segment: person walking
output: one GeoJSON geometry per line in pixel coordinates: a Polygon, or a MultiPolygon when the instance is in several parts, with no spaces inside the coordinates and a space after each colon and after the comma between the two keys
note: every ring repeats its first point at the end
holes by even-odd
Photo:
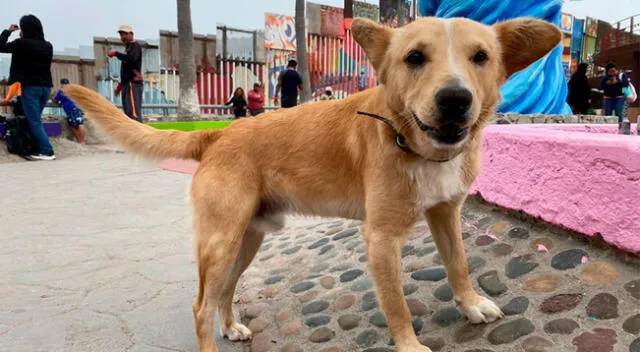
{"type": "Polygon", "coordinates": [[[263,93],[262,85],[259,81],[253,84],[253,88],[248,94],[248,108],[251,116],[256,116],[264,112],[264,103],[265,99],[263,93]]]}
{"type": "Polygon", "coordinates": [[[278,82],[276,88],[274,102],[278,106],[278,97],[280,93],[281,88],[282,90],[281,108],[289,108],[297,106],[298,101],[297,100],[299,90],[303,90],[303,84],[301,75],[296,71],[297,65],[297,60],[289,60],[287,67],[287,69],[281,72],[278,78],[278,82]]]}
{"type": "Polygon", "coordinates": [[[573,114],[587,115],[590,104],[590,99],[591,89],[586,75],[588,64],[584,63],[581,63],[569,81],[568,86],[568,95],[567,102],[571,107],[573,114]]]}
{"type": "Polygon", "coordinates": [[[43,27],[41,22],[35,15],[25,15],[20,19],[19,26],[14,24],[0,34],[0,52],[12,54],[10,67],[9,84],[19,82],[21,89],[21,101],[25,116],[28,121],[31,132],[38,144],[40,149],[39,153],[27,156],[29,160],[55,160],[54,151],[42,123],[42,113],[50,97],[52,86],[51,64],[53,57],[53,47],[51,43],[45,40],[43,27]],[[20,38],[8,43],[9,35],[20,29],[20,38]]]}
{"type": "Polygon", "coordinates": [[[625,95],[624,97],[623,89],[629,86],[629,81],[626,75],[619,73],[617,66],[613,63],[606,64],[606,74],[602,79],[599,85],[600,90],[604,91],[604,104],[605,116],[612,116],[613,111],[615,111],[619,121],[620,127],[625,118],[624,111],[625,95]]]}
{"type": "Polygon", "coordinates": [[[244,90],[239,86],[234,92],[233,96],[223,105],[232,105],[235,118],[246,117],[247,102],[244,96],[244,90]]]}
{"type": "Polygon", "coordinates": [[[108,55],[110,58],[115,57],[121,61],[120,82],[116,88],[115,95],[122,94],[122,103],[125,114],[135,121],[142,122],[142,111],[143,79],[141,71],[142,59],[142,49],[139,43],[135,40],[133,29],[130,25],[121,25],[118,32],[123,43],[126,49],[125,53],[118,52],[114,50],[109,51],[108,55]]]}

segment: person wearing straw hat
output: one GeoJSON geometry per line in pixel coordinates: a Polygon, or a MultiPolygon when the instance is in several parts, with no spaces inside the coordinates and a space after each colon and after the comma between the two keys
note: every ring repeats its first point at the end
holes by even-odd
{"type": "Polygon", "coordinates": [[[114,50],[109,51],[108,56],[111,58],[115,57],[121,61],[121,65],[120,82],[115,92],[116,97],[122,93],[122,103],[124,111],[131,119],[142,122],[142,115],[141,111],[143,88],[143,79],[141,71],[142,59],[142,49],[139,43],[135,42],[133,28],[129,25],[121,25],[118,31],[121,40],[124,44],[126,49],[125,53],[118,52],[114,50]]]}

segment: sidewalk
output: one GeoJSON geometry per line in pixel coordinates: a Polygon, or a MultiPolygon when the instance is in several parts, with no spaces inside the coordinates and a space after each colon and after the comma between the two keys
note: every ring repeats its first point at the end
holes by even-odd
{"type": "MultiPolygon", "coordinates": [[[[119,351],[156,352],[197,350],[191,307],[197,289],[196,270],[193,255],[187,195],[189,175],[167,171],[124,154],[103,154],[64,159],[55,162],[13,163],[0,165],[3,207],[0,217],[0,351],[119,351]]],[[[555,351],[640,351],[640,267],[637,260],[627,261],[616,251],[594,248],[548,225],[527,223],[483,205],[472,204],[465,207],[465,235],[474,284],[483,294],[492,295],[509,316],[491,325],[470,326],[456,313],[438,254],[424,224],[418,224],[403,252],[405,292],[414,316],[414,327],[420,339],[434,351],[555,351]]],[[[361,223],[346,220],[292,218],[286,231],[269,236],[254,263],[240,281],[236,304],[244,323],[254,330],[254,340],[243,344],[220,341],[220,351],[392,351],[384,317],[379,312],[359,235],[361,223]]]]}

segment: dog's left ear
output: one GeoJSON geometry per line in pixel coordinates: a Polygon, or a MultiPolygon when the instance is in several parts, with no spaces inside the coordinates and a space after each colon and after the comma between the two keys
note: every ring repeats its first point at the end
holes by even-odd
{"type": "Polygon", "coordinates": [[[558,28],[551,23],[541,20],[530,18],[520,18],[495,24],[493,27],[497,34],[502,50],[502,57],[506,72],[506,78],[527,67],[547,54],[561,42],[562,38],[562,34],[558,28]]]}
{"type": "Polygon", "coordinates": [[[393,29],[378,24],[371,20],[363,18],[355,18],[352,23],[351,27],[353,36],[356,41],[364,50],[368,58],[371,62],[377,73],[381,83],[385,83],[385,69],[384,64],[385,58],[391,39],[393,33],[393,29]]]}

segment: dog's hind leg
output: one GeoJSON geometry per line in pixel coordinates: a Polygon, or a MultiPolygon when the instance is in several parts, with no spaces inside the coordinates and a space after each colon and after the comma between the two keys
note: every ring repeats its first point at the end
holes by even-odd
{"type": "MultiPolygon", "coordinates": [[[[193,305],[196,331],[201,352],[217,352],[214,334],[214,316],[223,299],[225,286],[232,272],[243,245],[243,239],[258,202],[257,190],[251,184],[247,183],[232,188],[236,192],[220,192],[221,188],[227,190],[234,181],[218,174],[213,175],[204,171],[195,173],[192,183],[192,199],[194,203],[194,219],[196,257],[199,273],[199,287],[198,296],[193,305]]],[[[230,173],[226,175],[235,176],[230,173]]]]}
{"type": "Polygon", "coordinates": [[[265,233],[261,231],[254,226],[250,225],[244,235],[241,248],[230,276],[227,278],[218,306],[218,310],[220,318],[222,335],[233,341],[248,340],[251,336],[251,331],[246,327],[235,320],[233,313],[233,297],[238,280],[254,258],[262,243],[265,233]]]}
{"type": "Polygon", "coordinates": [[[440,204],[426,211],[426,218],[447,271],[449,282],[454,292],[456,305],[461,312],[474,324],[491,322],[501,318],[503,314],[499,307],[492,301],[479,295],[473,288],[470,281],[466,256],[461,231],[460,204],[440,204]]]}

